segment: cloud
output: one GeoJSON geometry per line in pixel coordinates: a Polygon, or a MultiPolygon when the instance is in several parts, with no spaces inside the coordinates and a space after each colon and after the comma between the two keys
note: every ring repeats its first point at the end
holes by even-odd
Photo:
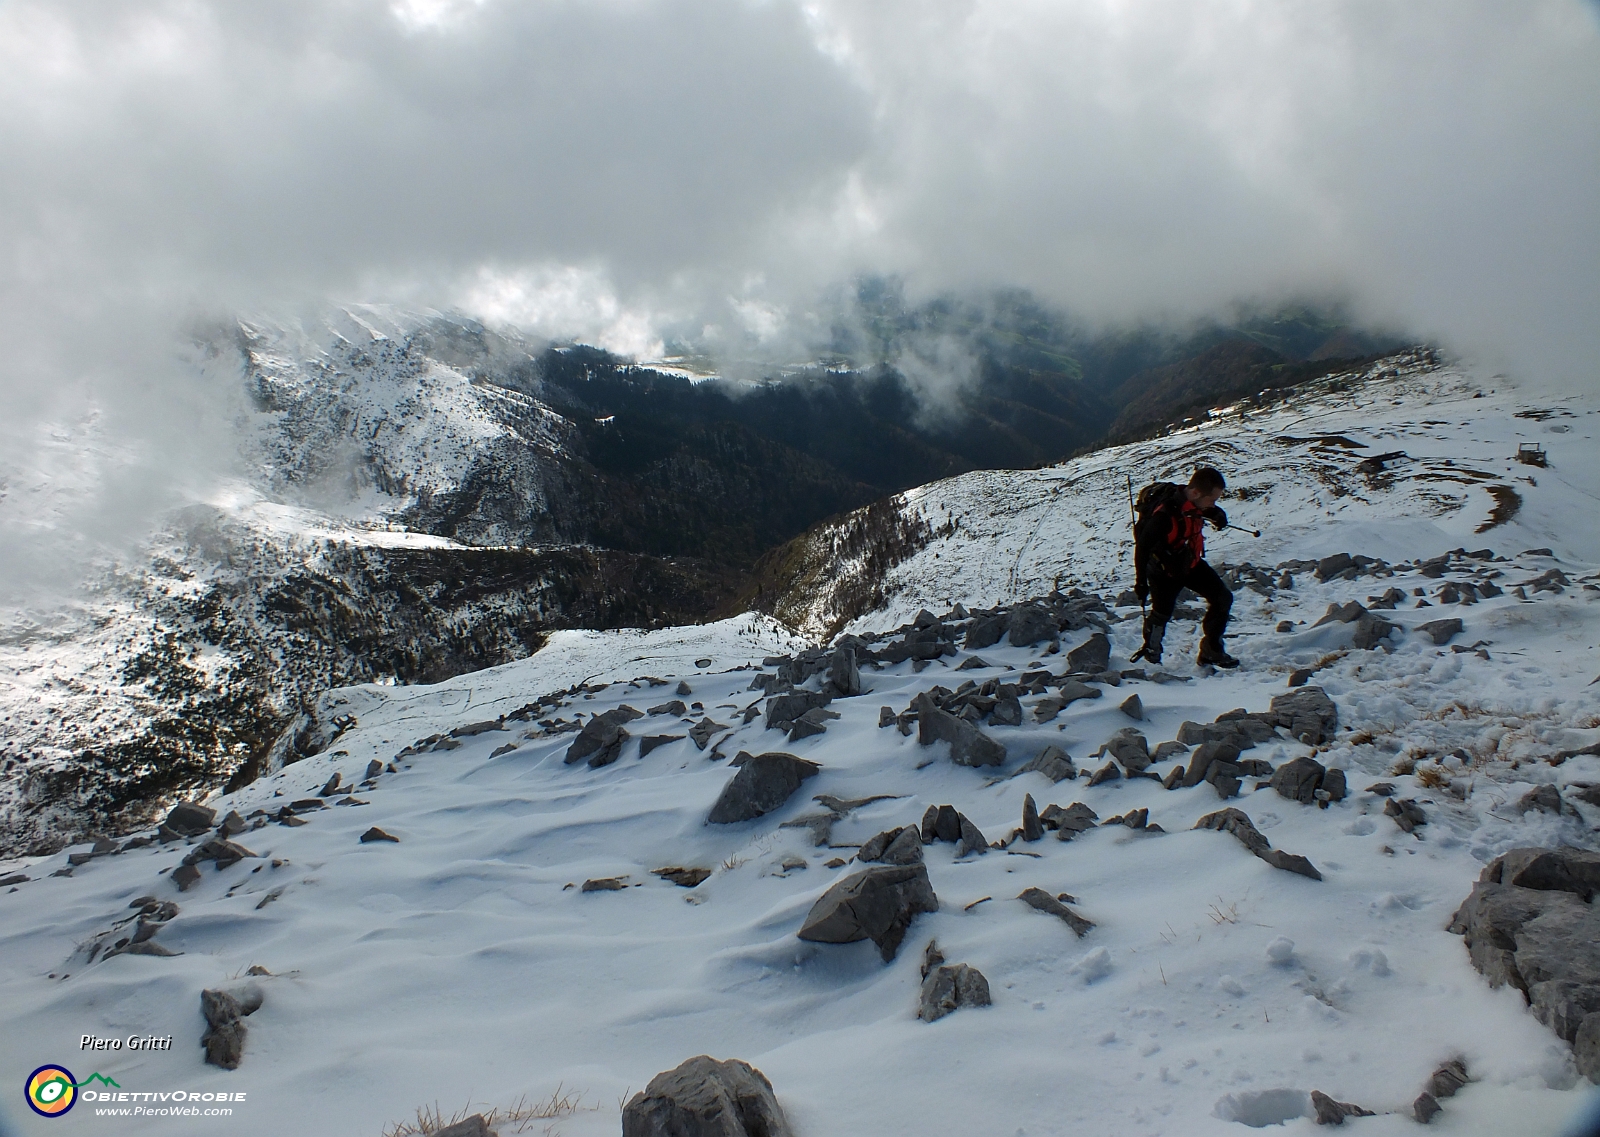
{"type": "Polygon", "coordinates": [[[0,10],[0,437],[8,456],[0,530],[35,525],[16,486],[48,487],[58,547],[76,547],[115,520],[136,531],[135,499],[156,507],[228,464],[226,377],[200,375],[180,356],[178,330],[202,318],[330,299],[449,306],[648,353],[668,330],[778,355],[828,326],[818,298],[858,273],[899,273],[913,299],[951,289],[1020,286],[1093,319],[1187,318],[1242,300],[1338,295],[1366,318],[1432,335],[1539,382],[1592,383],[1600,332],[1600,23],[1592,0],[1420,0],[1400,6],[1378,0],[1072,0],[395,0],[77,0],[10,0],[0,10]],[[52,450],[51,431],[91,429],[101,445],[52,450]]]}

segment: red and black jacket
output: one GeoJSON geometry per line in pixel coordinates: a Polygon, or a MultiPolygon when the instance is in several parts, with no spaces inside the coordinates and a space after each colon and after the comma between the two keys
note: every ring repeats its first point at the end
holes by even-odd
{"type": "Polygon", "coordinates": [[[1215,505],[1203,512],[1188,500],[1182,486],[1171,485],[1139,519],[1135,528],[1135,560],[1137,588],[1142,593],[1146,590],[1149,573],[1153,570],[1176,580],[1182,580],[1205,557],[1204,524],[1209,520],[1220,529],[1227,525],[1226,514],[1215,505]]]}

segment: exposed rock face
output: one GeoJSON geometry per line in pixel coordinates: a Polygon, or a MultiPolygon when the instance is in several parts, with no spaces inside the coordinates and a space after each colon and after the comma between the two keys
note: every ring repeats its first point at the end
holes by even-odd
{"type": "Polygon", "coordinates": [[[745,761],[725,787],[708,814],[708,824],[728,824],[749,820],[771,812],[784,804],[804,780],[815,775],[821,767],[817,764],[782,752],[771,752],[753,756],[745,761]]]}
{"type": "Polygon", "coordinates": [[[871,938],[886,962],[893,959],[913,918],[919,913],[936,911],[939,905],[924,864],[867,868],[833,884],[813,905],[798,935],[803,940],[828,943],[849,943],[871,938]]]}
{"type": "Polygon", "coordinates": [[[990,1006],[992,1001],[987,981],[980,971],[966,964],[937,966],[925,976],[920,994],[918,1018],[931,1023],[963,1007],[990,1006]]]}
{"type": "Polygon", "coordinates": [[[1600,885],[1600,854],[1577,850],[1513,849],[1487,866],[1451,922],[1449,930],[1463,935],[1473,964],[1493,986],[1511,985],[1522,992],[1535,1016],[1572,1044],[1580,1073],[1600,1083],[1600,915],[1591,902],[1600,885]]]}
{"type": "Polygon", "coordinates": [[[168,839],[167,831],[178,837],[194,836],[209,830],[215,823],[216,811],[207,807],[187,802],[181,802],[173,807],[161,825],[163,839],[168,839]]]}
{"type": "Polygon", "coordinates": [[[974,725],[938,707],[927,693],[921,693],[914,701],[913,705],[917,713],[919,744],[926,746],[942,740],[949,743],[951,759],[958,764],[972,766],[999,766],[1005,762],[1005,746],[990,738],[974,725]]]}
{"type": "Polygon", "coordinates": [[[757,1068],[737,1059],[721,1061],[702,1054],[652,1078],[645,1090],[632,1098],[623,1109],[622,1126],[623,1137],[792,1137],[792,1131],[767,1079],[757,1068]]]}

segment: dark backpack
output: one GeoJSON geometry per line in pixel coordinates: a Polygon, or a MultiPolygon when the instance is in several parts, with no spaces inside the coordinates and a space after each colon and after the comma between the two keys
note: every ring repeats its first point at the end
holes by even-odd
{"type": "Polygon", "coordinates": [[[1138,519],[1142,522],[1148,514],[1162,505],[1170,503],[1182,493],[1183,487],[1171,482],[1154,482],[1140,490],[1135,501],[1135,508],[1138,519]]]}

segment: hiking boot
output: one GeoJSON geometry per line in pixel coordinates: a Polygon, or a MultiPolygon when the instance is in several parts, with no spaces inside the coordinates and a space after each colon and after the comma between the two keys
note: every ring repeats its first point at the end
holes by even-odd
{"type": "Polygon", "coordinates": [[[1238,668],[1240,661],[1227,653],[1221,644],[1202,640],[1196,661],[1199,666],[1210,666],[1226,669],[1238,668]]]}
{"type": "Polygon", "coordinates": [[[1152,615],[1147,615],[1144,622],[1144,644],[1135,659],[1141,659],[1158,666],[1162,659],[1162,643],[1167,622],[1152,615]]]}

